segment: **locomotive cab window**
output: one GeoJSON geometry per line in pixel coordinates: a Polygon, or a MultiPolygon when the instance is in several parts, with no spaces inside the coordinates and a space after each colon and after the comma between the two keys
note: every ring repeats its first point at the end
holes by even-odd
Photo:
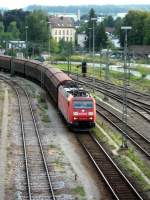
{"type": "Polygon", "coordinates": [[[88,100],[84,101],[79,100],[81,101],[77,100],[75,100],[73,103],[73,107],[76,108],[93,108],[93,101],[90,100],[86,101],[88,100]]]}

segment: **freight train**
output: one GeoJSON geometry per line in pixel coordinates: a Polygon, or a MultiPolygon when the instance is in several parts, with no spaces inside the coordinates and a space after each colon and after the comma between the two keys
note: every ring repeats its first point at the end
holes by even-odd
{"type": "Polygon", "coordinates": [[[72,127],[86,129],[95,126],[96,114],[96,106],[95,99],[86,91],[78,86],[78,84],[74,81],[62,71],[52,66],[48,67],[37,61],[31,61],[23,59],[12,58],[8,56],[0,56],[0,70],[2,70],[10,73],[14,73],[23,76],[36,82],[43,86],[56,104],[57,104],[58,108],[65,119],[68,125],[72,127]]]}

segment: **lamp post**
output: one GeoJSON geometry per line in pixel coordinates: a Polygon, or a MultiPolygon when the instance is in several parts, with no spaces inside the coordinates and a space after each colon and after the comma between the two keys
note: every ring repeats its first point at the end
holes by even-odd
{"type": "Polygon", "coordinates": [[[124,127],[123,132],[124,130],[124,137],[122,134],[122,148],[126,148],[128,147],[127,144],[126,132],[127,128],[127,87],[128,81],[127,66],[127,31],[132,29],[132,27],[128,26],[122,26],[121,29],[125,31],[124,49],[124,72],[123,87],[123,110],[122,119],[124,123],[124,127]]]}
{"type": "Polygon", "coordinates": [[[25,41],[26,39],[26,56],[24,57],[28,58],[28,26],[25,26],[25,30],[26,36],[25,41]]]}
{"type": "Polygon", "coordinates": [[[91,54],[91,32],[92,28],[88,28],[89,32],[89,54],[91,54]]]}
{"type": "Polygon", "coordinates": [[[95,64],[94,60],[95,50],[95,32],[94,28],[95,30],[94,23],[97,19],[98,18],[91,18],[91,21],[93,21],[93,92],[95,92],[94,88],[95,82],[95,64]]]}
{"type": "Polygon", "coordinates": [[[49,40],[49,56],[51,62],[51,53],[50,55],[51,49],[50,39],[51,37],[51,22],[48,22],[49,28],[49,38],[48,36],[49,40]]]}

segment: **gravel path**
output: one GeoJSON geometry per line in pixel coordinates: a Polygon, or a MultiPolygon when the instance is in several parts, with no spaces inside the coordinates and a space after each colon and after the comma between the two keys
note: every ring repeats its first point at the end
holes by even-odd
{"type": "Polygon", "coordinates": [[[8,91],[9,90],[5,89],[4,94],[3,112],[2,123],[1,133],[0,148],[0,199],[3,200],[5,195],[5,180],[6,170],[7,154],[7,137],[8,131],[7,133],[8,127],[8,108],[9,104],[8,97],[8,91]]]}

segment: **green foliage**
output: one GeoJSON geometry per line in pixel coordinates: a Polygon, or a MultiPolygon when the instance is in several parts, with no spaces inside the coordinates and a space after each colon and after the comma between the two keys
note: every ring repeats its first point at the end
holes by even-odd
{"type": "Polygon", "coordinates": [[[10,33],[12,38],[12,40],[19,40],[19,37],[20,33],[18,29],[15,21],[14,21],[10,23],[8,27],[8,33],[10,33]]]}
{"type": "Polygon", "coordinates": [[[147,15],[147,17],[144,21],[144,38],[143,41],[144,39],[143,43],[149,45],[150,45],[150,13],[148,17],[147,15]]]}
{"type": "Polygon", "coordinates": [[[103,23],[101,23],[97,25],[95,33],[95,48],[98,52],[100,49],[101,48],[106,48],[107,44],[107,36],[105,32],[105,28],[103,23]]]}
{"type": "Polygon", "coordinates": [[[83,187],[79,186],[77,186],[77,187],[72,189],[73,193],[78,194],[83,197],[85,196],[85,192],[83,187]]]}
{"type": "Polygon", "coordinates": [[[71,56],[73,52],[73,47],[72,42],[66,41],[64,41],[63,39],[59,41],[60,51],[61,55],[62,55],[66,56],[64,57],[71,56]]]}
{"type": "Polygon", "coordinates": [[[26,18],[26,23],[28,27],[28,37],[29,41],[36,43],[38,43],[47,42],[48,44],[48,37],[49,33],[48,26],[48,18],[47,14],[41,11],[34,11],[34,12],[29,14],[26,18]]]}
{"type": "Polygon", "coordinates": [[[114,20],[112,16],[108,16],[104,18],[104,23],[105,27],[114,27],[114,20]]]}
{"type": "Polygon", "coordinates": [[[95,50],[98,51],[103,47],[104,49],[106,46],[107,36],[105,32],[105,28],[103,23],[97,23],[96,20],[92,21],[92,18],[96,18],[96,15],[94,9],[91,9],[89,13],[89,19],[87,24],[86,29],[85,31],[87,36],[88,36],[88,38],[85,44],[87,49],[88,49],[88,48],[93,46],[93,28],[94,26],[95,34],[94,32],[95,39],[94,44],[95,42],[95,50]]]}
{"type": "MultiPolygon", "coordinates": [[[[150,29],[150,24],[149,26],[150,18],[150,12],[130,10],[123,20],[122,26],[131,26],[132,28],[132,30],[130,31],[128,31],[128,44],[131,45],[137,45],[150,44],[150,35],[149,37],[150,29]]],[[[124,41],[125,35],[124,37],[125,32],[120,29],[120,41],[122,46],[124,46],[124,41]]]]}
{"type": "Polygon", "coordinates": [[[23,41],[25,38],[24,30],[25,28],[25,20],[26,16],[30,13],[28,11],[24,11],[21,9],[16,9],[12,10],[9,10],[4,12],[2,19],[4,24],[5,30],[4,28],[5,32],[7,32],[8,26],[9,26],[11,22],[15,21],[16,23],[16,25],[20,32],[20,37],[23,41]]]}
{"type": "Polygon", "coordinates": [[[57,41],[52,38],[50,40],[50,47],[51,53],[59,53],[60,49],[59,44],[57,41]]]}

